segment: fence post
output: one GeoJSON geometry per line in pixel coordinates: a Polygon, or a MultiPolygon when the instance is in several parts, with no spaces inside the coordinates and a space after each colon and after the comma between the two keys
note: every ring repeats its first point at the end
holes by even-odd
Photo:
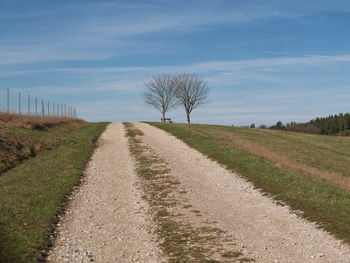
{"type": "Polygon", "coordinates": [[[18,100],[19,104],[19,115],[21,115],[21,94],[19,91],[18,95],[19,94],[18,99],[19,101],[18,100]]]}
{"type": "Polygon", "coordinates": [[[35,115],[38,116],[37,105],[37,97],[35,97],[35,115]]]}
{"type": "Polygon", "coordinates": [[[28,93],[28,115],[30,115],[30,96],[28,93]]]}
{"type": "Polygon", "coordinates": [[[7,88],[7,112],[9,113],[10,112],[10,108],[9,95],[9,88],[7,88]]]}
{"type": "MultiPolygon", "coordinates": [[[[4,103],[0,105],[5,113],[5,102],[6,104],[6,109],[7,113],[14,113],[12,114],[39,116],[46,117],[44,116],[53,117],[61,117],[76,118],[77,112],[76,114],[76,109],[69,105],[62,103],[53,102],[47,101],[47,104],[43,99],[39,99],[36,97],[31,96],[31,94],[20,94],[23,92],[18,91],[18,106],[16,106],[16,99],[13,99],[12,111],[11,108],[11,92],[10,88],[6,88],[6,94],[3,98],[6,96],[4,103]],[[41,100],[41,110],[40,107],[40,100],[41,100]],[[27,105],[25,104],[27,98],[27,105]],[[45,110],[45,106],[48,108],[45,110]]],[[[12,95],[16,98],[16,90],[12,95]]]]}

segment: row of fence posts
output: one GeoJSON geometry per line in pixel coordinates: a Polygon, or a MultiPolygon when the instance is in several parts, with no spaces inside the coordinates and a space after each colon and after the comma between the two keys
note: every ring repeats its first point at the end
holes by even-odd
{"type": "Polygon", "coordinates": [[[0,106],[0,111],[5,111],[8,113],[13,113],[21,115],[47,116],[50,117],[65,117],[76,118],[77,114],[76,109],[68,105],[61,103],[52,102],[48,101],[40,100],[39,101],[37,97],[33,98],[28,94],[26,99],[21,93],[22,92],[18,92],[18,108],[16,110],[17,106],[11,107],[10,102],[10,90],[11,89],[7,88],[6,93],[6,109],[0,106]],[[26,100],[27,109],[23,108],[22,105],[26,100]],[[31,110],[34,106],[34,111],[31,110]]]}

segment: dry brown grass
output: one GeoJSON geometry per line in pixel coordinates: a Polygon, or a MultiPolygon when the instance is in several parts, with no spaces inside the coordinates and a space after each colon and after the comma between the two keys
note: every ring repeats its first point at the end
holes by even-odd
{"type": "Polygon", "coordinates": [[[74,121],[83,121],[75,118],[63,117],[44,117],[40,116],[22,115],[8,113],[0,112],[0,128],[6,126],[25,128],[27,128],[39,130],[44,130],[51,127],[61,124],[68,123],[74,121]]]}

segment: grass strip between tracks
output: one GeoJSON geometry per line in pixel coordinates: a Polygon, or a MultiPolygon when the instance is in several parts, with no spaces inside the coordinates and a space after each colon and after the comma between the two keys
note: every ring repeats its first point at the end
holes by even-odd
{"type": "Polygon", "coordinates": [[[78,184],[88,161],[96,145],[96,140],[104,130],[108,123],[86,123],[80,127],[78,124],[75,129],[68,132],[64,130],[52,132],[42,130],[40,136],[57,137],[53,148],[41,153],[36,157],[23,162],[0,176],[0,262],[12,263],[25,262],[36,262],[44,260],[50,241],[50,235],[53,231],[58,214],[63,211],[65,201],[74,186],[78,184]]]}
{"type": "MultiPolygon", "coordinates": [[[[136,162],[136,171],[141,180],[142,189],[144,194],[143,197],[150,206],[150,214],[154,222],[156,222],[156,233],[159,238],[160,245],[169,263],[200,263],[251,262],[255,260],[243,256],[240,252],[233,250],[232,240],[221,230],[209,223],[203,227],[194,226],[185,221],[182,213],[194,212],[189,210],[183,212],[179,207],[186,209],[190,209],[191,205],[186,205],[186,201],[183,195],[183,191],[178,180],[169,174],[170,171],[165,161],[148,147],[142,144],[142,132],[129,123],[124,123],[129,140],[130,150],[136,162]]],[[[198,214],[200,211],[193,210],[198,214]]]]}

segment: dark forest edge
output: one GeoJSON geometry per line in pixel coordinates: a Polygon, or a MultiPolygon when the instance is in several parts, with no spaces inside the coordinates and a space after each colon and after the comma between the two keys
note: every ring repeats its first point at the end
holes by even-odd
{"type": "MultiPolygon", "coordinates": [[[[283,130],[306,133],[326,135],[346,136],[350,136],[350,113],[330,115],[327,117],[318,117],[308,122],[302,123],[291,122],[284,125],[280,120],[274,125],[270,127],[270,129],[283,130]]],[[[260,125],[259,128],[269,128],[265,125],[260,125]]],[[[251,124],[249,128],[255,128],[255,124],[251,124]]]]}

